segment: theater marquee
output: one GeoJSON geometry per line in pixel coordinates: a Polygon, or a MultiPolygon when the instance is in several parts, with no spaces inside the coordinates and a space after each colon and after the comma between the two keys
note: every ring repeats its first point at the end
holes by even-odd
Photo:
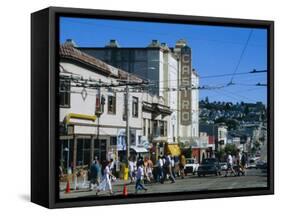
{"type": "Polygon", "coordinates": [[[191,51],[189,47],[185,47],[182,49],[181,62],[181,124],[184,125],[190,125],[191,123],[191,51]]]}

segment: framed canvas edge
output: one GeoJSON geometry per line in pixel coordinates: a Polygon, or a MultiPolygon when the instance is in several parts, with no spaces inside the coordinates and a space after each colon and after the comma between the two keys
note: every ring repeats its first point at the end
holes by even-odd
{"type": "Polygon", "coordinates": [[[49,63],[49,117],[49,154],[49,203],[48,208],[80,207],[85,206],[93,206],[108,205],[125,204],[172,201],[189,200],[200,199],[219,198],[236,197],[243,196],[270,195],[274,194],[274,100],[274,21],[262,20],[256,20],[229,18],[206,17],[198,16],[163,14],[120,11],[85,9],[75,8],[49,7],[49,63]],[[66,14],[76,16],[94,16],[129,19],[136,18],[139,20],[144,20],[159,21],[165,22],[169,20],[173,22],[192,22],[196,24],[238,26],[249,26],[267,28],[268,30],[268,82],[270,86],[268,88],[268,103],[269,107],[268,118],[269,127],[268,140],[271,140],[268,144],[269,167],[268,188],[245,191],[231,191],[227,192],[211,191],[193,194],[173,195],[164,195],[155,199],[155,197],[140,197],[117,199],[77,201],[58,201],[56,198],[56,177],[55,150],[56,118],[55,101],[56,93],[55,89],[56,79],[56,58],[58,47],[58,38],[56,38],[57,31],[56,26],[56,17],[62,14],[66,14]]]}

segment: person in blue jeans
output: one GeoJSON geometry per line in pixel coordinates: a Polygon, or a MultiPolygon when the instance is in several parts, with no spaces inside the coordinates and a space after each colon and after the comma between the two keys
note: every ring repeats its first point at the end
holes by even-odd
{"type": "Polygon", "coordinates": [[[135,193],[139,192],[137,191],[139,190],[143,190],[147,191],[147,189],[142,183],[142,182],[144,176],[144,172],[143,163],[142,163],[138,164],[137,172],[136,177],[135,193]]]}
{"type": "Polygon", "coordinates": [[[157,177],[156,181],[159,182],[161,182],[163,177],[163,160],[161,156],[158,157],[157,166],[157,177]]]}

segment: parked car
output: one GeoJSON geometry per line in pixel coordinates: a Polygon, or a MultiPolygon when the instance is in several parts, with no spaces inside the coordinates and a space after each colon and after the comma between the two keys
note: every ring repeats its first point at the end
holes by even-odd
{"type": "Polygon", "coordinates": [[[186,163],[184,167],[184,172],[185,174],[192,173],[194,175],[195,175],[198,169],[199,165],[199,164],[196,159],[192,158],[188,158],[187,160],[186,158],[186,163]]]}
{"type": "Polygon", "coordinates": [[[259,169],[267,169],[267,163],[265,162],[266,161],[260,160],[256,162],[256,168],[259,169]]]}
{"type": "Polygon", "coordinates": [[[227,163],[225,162],[220,162],[219,165],[220,163],[221,171],[226,171],[227,169],[227,163]]]}
{"type": "Polygon", "coordinates": [[[200,176],[204,176],[208,174],[221,175],[221,167],[218,160],[215,158],[206,158],[208,159],[203,159],[202,163],[199,166],[197,172],[197,174],[200,178],[200,176]]]}
{"type": "Polygon", "coordinates": [[[253,157],[255,158],[250,158],[248,165],[247,164],[247,169],[252,169],[253,168],[257,169],[257,161],[261,158],[257,157],[253,157]]]}

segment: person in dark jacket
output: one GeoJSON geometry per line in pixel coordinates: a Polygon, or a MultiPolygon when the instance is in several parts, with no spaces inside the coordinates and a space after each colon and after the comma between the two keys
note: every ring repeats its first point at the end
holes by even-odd
{"type": "Polygon", "coordinates": [[[100,182],[100,165],[98,160],[96,158],[92,163],[90,167],[90,182],[89,186],[90,190],[93,190],[93,186],[95,185],[98,186],[100,182]]]}

